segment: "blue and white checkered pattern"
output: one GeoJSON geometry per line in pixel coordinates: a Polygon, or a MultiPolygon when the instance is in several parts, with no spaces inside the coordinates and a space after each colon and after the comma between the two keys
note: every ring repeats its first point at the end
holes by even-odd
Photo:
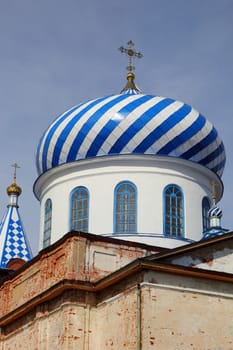
{"type": "Polygon", "coordinates": [[[57,118],[49,127],[42,137],[39,143],[36,157],[38,173],[42,173],[61,164],[94,157],[124,154],[143,154],[172,156],[196,162],[205,166],[221,176],[225,165],[225,153],[224,146],[214,126],[194,109],[184,103],[167,98],[142,94],[134,92],[124,92],[124,93],[101,98],[86,102],[72,108],[57,118]]]}
{"type": "Polygon", "coordinates": [[[1,224],[0,231],[0,267],[5,268],[10,260],[15,258],[19,258],[28,261],[31,259],[31,253],[30,248],[25,235],[17,207],[9,207],[7,213],[4,218],[1,224]]]}

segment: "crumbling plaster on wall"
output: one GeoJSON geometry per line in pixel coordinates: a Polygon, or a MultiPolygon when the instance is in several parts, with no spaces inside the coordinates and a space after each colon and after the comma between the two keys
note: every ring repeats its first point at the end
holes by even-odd
{"type": "Polygon", "coordinates": [[[184,266],[196,267],[197,268],[209,270],[229,273],[233,273],[233,249],[229,248],[217,249],[219,250],[211,249],[205,249],[204,254],[200,251],[189,254],[183,255],[167,260],[173,264],[184,266]]]}
{"type": "MultiPolygon", "coordinates": [[[[0,287],[0,322],[1,326],[0,343],[0,350],[44,350],[48,349],[61,350],[79,349],[86,350],[117,350],[122,349],[133,350],[137,349],[182,350],[192,349],[199,350],[233,350],[233,329],[232,325],[233,313],[232,304],[233,300],[232,277],[223,275],[222,281],[217,274],[216,279],[208,272],[204,275],[199,269],[183,268],[172,265],[158,263],[145,259],[134,262],[138,257],[147,256],[150,252],[143,247],[130,247],[116,243],[92,241],[81,237],[70,236],[62,243],[44,252],[39,259],[27,265],[0,287]],[[123,275],[116,271],[121,266],[123,275]],[[133,262],[128,266],[124,265],[128,262],[133,262]],[[65,289],[65,281],[69,281],[65,289]],[[101,284],[101,288],[96,287],[101,284]]],[[[223,253],[229,257],[228,250],[223,253]]],[[[223,251],[222,247],[218,251],[223,251]]]]}

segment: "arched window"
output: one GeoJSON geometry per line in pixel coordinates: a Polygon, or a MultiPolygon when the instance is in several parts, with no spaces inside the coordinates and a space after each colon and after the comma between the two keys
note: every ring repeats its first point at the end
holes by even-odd
{"type": "Polygon", "coordinates": [[[136,187],[133,183],[129,182],[122,182],[117,185],[115,189],[114,204],[114,233],[137,233],[137,192],[136,187]]]}
{"type": "Polygon", "coordinates": [[[73,190],[71,197],[71,229],[77,231],[88,232],[89,210],[89,194],[87,188],[83,187],[77,187],[77,188],[73,190]]]}
{"type": "Polygon", "coordinates": [[[44,216],[44,224],[43,241],[43,248],[45,248],[50,245],[51,239],[51,233],[52,215],[52,203],[51,199],[47,199],[45,203],[44,216]]]}
{"type": "Polygon", "coordinates": [[[183,194],[181,190],[177,185],[171,184],[166,187],[164,191],[164,234],[169,236],[176,237],[183,237],[184,233],[184,223],[183,194]]]}
{"type": "Polygon", "coordinates": [[[210,208],[210,202],[208,197],[204,197],[202,200],[202,218],[203,228],[203,232],[207,231],[209,227],[209,215],[208,215],[210,208]]]}

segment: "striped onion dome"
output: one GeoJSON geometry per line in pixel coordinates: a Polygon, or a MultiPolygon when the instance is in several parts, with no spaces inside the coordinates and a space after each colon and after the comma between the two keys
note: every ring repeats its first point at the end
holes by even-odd
{"type": "Polygon", "coordinates": [[[48,128],[43,135],[38,146],[36,158],[38,173],[41,174],[52,168],[62,164],[94,157],[127,154],[143,154],[169,156],[193,161],[205,166],[221,176],[224,168],[225,160],[225,153],[224,146],[216,130],[211,123],[196,110],[185,103],[168,98],[144,94],[129,80],[125,87],[120,94],[99,98],[82,103],[70,109],[58,117],[48,128]]]}
{"type": "Polygon", "coordinates": [[[209,217],[214,217],[221,218],[222,216],[222,210],[218,207],[216,205],[210,209],[208,215],[209,213],[209,217]]]}

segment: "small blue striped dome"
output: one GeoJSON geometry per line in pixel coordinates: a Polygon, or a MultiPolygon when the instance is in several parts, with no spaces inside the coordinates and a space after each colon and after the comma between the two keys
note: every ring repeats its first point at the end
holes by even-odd
{"type": "Polygon", "coordinates": [[[139,93],[138,90],[127,90],[120,94],[100,98],[86,102],[72,108],[57,118],[47,129],[39,142],[36,158],[38,173],[42,173],[61,164],[94,157],[124,154],[143,154],[169,156],[176,157],[196,162],[205,166],[221,176],[225,165],[225,153],[224,146],[216,130],[211,123],[194,109],[188,105],[173,99],[139,93]]]}

